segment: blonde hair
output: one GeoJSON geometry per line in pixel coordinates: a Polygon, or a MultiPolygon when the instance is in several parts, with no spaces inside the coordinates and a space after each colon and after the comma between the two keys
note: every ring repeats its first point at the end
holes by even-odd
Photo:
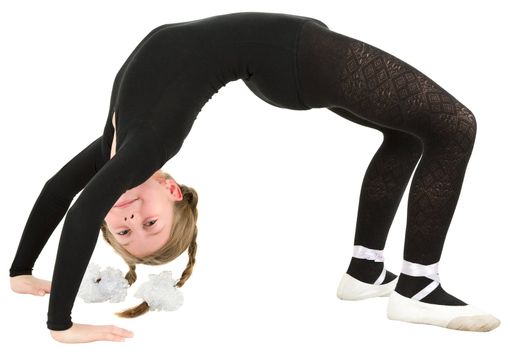
{"type": "MultiPolygon", "coordinates": [[[[197,205],[198,201],[197,192],[192,188],[182,184],[178,184],[171,175],[159,169],[153,176],[155,178],[161,178],[170,179],[176,182],[180,188],[183,196],[183,200],[174,202],[173,211],[174,220],[172,224],[170,237],[166,243],[158,250],[151,255],[141,258],[134,256],[121,246],[116,240],[108,228],[105,221],[102,222],[101,229],[104,238],[109,245],[122,257],[129,267],[129,270],[125,276],[130,286],[136,281],[137,277],[135,270],[136,264],[157,265],[161,265],[169,262],[175,259],[179,256],[188,248],[188,254],[189,260],[180,278],[175,286],[181,288],[191,275],[195,261],[195,257],[197,246],[196,239],[198,230],[196,223],[198,215],[197,205]]],[[[149,306],[144,300],[141,304],[115,314],[125,318],[133,318],[141,315],[149,311],[149,306]]]]}

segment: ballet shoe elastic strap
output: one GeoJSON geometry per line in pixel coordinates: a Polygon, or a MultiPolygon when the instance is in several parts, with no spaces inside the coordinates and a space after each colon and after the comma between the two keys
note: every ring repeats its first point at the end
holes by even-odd
{"type": "Polygon", "coordinates": [[[440,280],[438,272],[438,262],[430,265],[425,265],[414,263],[404,260],[403,261],[401,271],[401,273],[412,276],[416,277],[423,276],[434,280],[419,292],[412,297],[411,299],[420,300],[429,294],[439,286],[440,280]]]}
{"type": "Polygon", "coordinates": [[[372,260],[376,262],[383,262],[384,260],[383,254],[383,250],[378,250],[370,249],[366,247],[359,245],[355,245],[353,248],[353,257],[361,259],[365,259],[372,260]]]}
{"type": "MultiPolygon", "coordinates": [[[[355,245],[353,248],[353,257],[360,259],[364,259],[371,260],[377,262],[384,262],[383,250],[376,250],[372,249],[359,245],[355,245]]],[[[386,271],[385,266],[377,280],[372,284],[376,285],[380,285],[384,280],[386,276],[386,271]]]]}

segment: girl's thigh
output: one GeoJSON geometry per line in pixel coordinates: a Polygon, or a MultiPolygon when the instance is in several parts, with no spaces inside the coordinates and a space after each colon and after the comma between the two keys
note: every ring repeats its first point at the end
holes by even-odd
{"type": "Polygon", "coordinates": [[[422,139],[433,138],[440,132],[448,132],[452,124],[465,123],[471,127],[475,127],[475,120],[471,112],[449,93],[436,83],[411,65],[376,47],[359,40],[335,32],[310,21],[302,30],[297,55],[301,97],[305,104],[313,108],[337,108],[351,112],[352,115],[388,129],[404,131],[422,139]]]}

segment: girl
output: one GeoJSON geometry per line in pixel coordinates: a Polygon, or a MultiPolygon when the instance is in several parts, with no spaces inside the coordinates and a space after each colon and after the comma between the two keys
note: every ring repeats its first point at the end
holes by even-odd
{"type": "MultiPolygon", "coordinates": [[[[203,105],[228,82],[242,79],[248,88],[261,99],[276,107],[297,110],[325,108],[351,121],[381,131],[385,138],[366,171],[361,191],[353,253],[350,264],[339,285],[337,295],[340,299],[355,300],[379,296],[389,296],[387,315],[390,319],[474,331],[488,331],[497,327],[501,321],[450,294],[443,289],[438,276],[438,266],[448,228],[455,209],[476,135],[476,120],[471,111],[445,90],[412,66],[369,44],[332,31],[321,21],[308,17],[278,13],[240,12],[184,22],[161,25],[150,32],[135,49],[118,72],[113,85],[109,112],[103,133],[47,181],[30,214],[10,270],[12,290],[24,293],[50,292],[47,326],[55,340],[63,342],[84,342],[96,340],[122,340],[133,333],[115,326],[96,326],[73,323],[70,316],[77,292],[95,246],[99,227],[106,241],[124,258],[130,269],[126,277],[131,284],[136,280],[135,263],[157,265],[171,261],[188,249],[189,262],[177,285],[181,287],[191,274],[196,252],[197,193],[160,170],[180,149],[203,105]],[[383,251],[389,228],[414,168],[415,172],[409,195],[406,236],[402,272],[397,276],[384,268],[383,251]],[[52,232],[66,214],[51,283],[31,276],[34,263],[52,232]],[[81,194],[69,210],[73,197],[82,190],[81,194]]],[[[142,304],[120,315],[132,318],[147,311],[148,306],[142,304]]]]}

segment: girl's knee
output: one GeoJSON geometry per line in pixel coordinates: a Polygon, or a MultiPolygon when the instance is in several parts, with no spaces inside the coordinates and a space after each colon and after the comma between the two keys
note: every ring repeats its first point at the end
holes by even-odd
{"type": "MultiPolygon", "coordinates": [[[[432,136],[430,139],[441,141],[448,146],[450,141],[452,145],[457,146],[463,154],[472,152],[477,130],[477,123],[474,115],[471,110],[449,95],[452,101],[447,108],[449,110],[434,112],[429,119],[431,124],[432,136]]],[[[428,99],[432,99],[430,95],[428,99]]]]}
{"type": "Polygon", "coordinates": [[[462,126],[460,129],[467,133],[468,139],[475,140],[476,135],[477,131],[477,122],[474,114],[465,106],[456,100],[455,105],[457,112],[457,117],[462,126]]]}

